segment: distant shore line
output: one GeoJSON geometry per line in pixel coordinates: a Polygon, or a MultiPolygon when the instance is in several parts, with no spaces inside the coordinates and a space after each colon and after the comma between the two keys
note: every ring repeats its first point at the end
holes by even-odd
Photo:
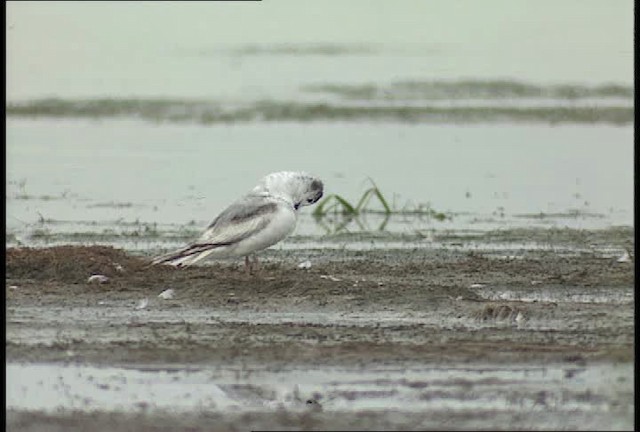
{"type": "Polygon", "coordinates": [[[6,117],[39,118],[134,118],[155,122],[188,122],[206,125],[223,123],[288,121],[301,122],[324,121],[373,121],[419,123],[484,123],[497,122],[558,124],[563,123],[603,123],[621,126],[631,124],[634,120],[634,106],[558,106],[542,107],[484,106],[480,107],[468,106],[448,107],[434,106],[353,106],[324,103],[306,103],[279,101],[261,101],[243,106],[227,107],[215,102],[163,99],[92,99],[82,100],[51,98],[19,103],[8,103],[6,107],[6,117]]]}

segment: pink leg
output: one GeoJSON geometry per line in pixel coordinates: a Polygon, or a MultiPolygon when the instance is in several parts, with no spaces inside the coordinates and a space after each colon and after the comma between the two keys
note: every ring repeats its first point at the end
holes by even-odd
{"type": "Polygon", "coordinates": [[[249,256],[245,256],[245,269],[247,273],[252,274],[254,269],[259,271],[260,269],[260,264],[257,256],[253,254],[253,261],[251,261],[249,256]]]}

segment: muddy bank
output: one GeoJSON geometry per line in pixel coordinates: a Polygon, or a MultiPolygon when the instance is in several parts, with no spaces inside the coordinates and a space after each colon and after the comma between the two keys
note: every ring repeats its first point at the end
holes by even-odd
{"type": "MultiPolygon", "coordinates": [[[[148,267],[148,257],[136,256],[111,247],[62,247],[43,249],[8,249],[6,262],[7,364],[75,366],[80,368],[93,367],[160,372],[168,370],[208,372],[206,383],[259,388],[258,397],[276,400],[265,391],[280,382],[290,387],[311,382],[305,389],[324,404],[322,412],[254,408],[236,411],[202,400],[185,412],[167,413],[154,397],[138,400],[120,417],[98,404],[73,414],[72,403],[57,414],[16,404],[10,411],[9,424],[12,430],[43,430],[52,425],[60,429],[79,424],[81,429],[136,430],[208,430],[214,423],[222,430],[247,430],[253,428],[375,428],[408,429],[461,428],[519,429],[590,428],[595,422],[607,430],[632,425],[633,385],[616,379],[632,370],[634,333],[633,260],[620,260],[603,251],[557,253],[541,250],[475,252],[447,249],[400,249],[363,251],[325,250],[270,251],[257,274],[246,274],[237,259],[192,268],[148,267]],[[96,273],[109,277],[107,283],[87,282],[96,273]],[[541,423],[535,412],[551,408],[553,412],[541,423]],[[170,288],[174,298],[157,297],[170,288]],[[300,263],[309,260],[310,268],[299,268],[300,263]],[[601,381],[616,383],[606,390],[601,381]]],[[[106,381],[101,390],[116,392],[106,381]]]]}

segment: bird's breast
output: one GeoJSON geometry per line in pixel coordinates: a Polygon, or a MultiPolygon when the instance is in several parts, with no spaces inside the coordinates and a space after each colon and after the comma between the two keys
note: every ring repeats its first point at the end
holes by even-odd
{"type": "Polygon", "coordinates": [[[283,205],[278,205],[276,213],[269,224],[259,232],[254,235],[243,240],[238,244],[235,252],[238,255],[244,255],[264,249],[277,243],[287,237],[295,228],[297,220],[297,216],[293,208],[283,205]]]}

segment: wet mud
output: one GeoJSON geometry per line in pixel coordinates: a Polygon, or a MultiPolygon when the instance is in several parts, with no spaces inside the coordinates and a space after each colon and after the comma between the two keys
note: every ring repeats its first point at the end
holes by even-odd
{"type": "MultiPolygon", "coordinates": [[[[6,271],[7,364],[19,367],[14,373],[26,376],[13,404],[8,394],[8,426],[10,430],[145,430],[356,429],[520,429],[589,428],[624,429],[633,426],[633,349],[634,333],[633,258],[621,260],[597,250],[560,253],[548,250],[523,250],[513,253],[442,249],[315,250],[271,251],[265,255],[259,272],[245,273],[240,259],[183,269],[148,265],[150,258],[109,247],[65,246],[41,249],[17,248],[7,249],[6,271]],[[79,378],[89,366],[125,376],[132,370],[156,374],[174,371],[205,373],[202,378],[177,379],[170,393],[193,386],[193,380],[222,390],[217,399],[187,391],[194,403],[181,410],[168,409],[154,396],[132,396],[130,405],[115,407],[98,401],[47,407],[20,402],[19,392],[28,401],[30,368],[45,364],[55,368],[46,376],[77,366],[79,378]],[[300,390],[301,409],[269,404],[284,400],[279,387],[289,396],[300,390]]],[[[106,376],[99,389],[121,399],[135,388],[133,377],[129,386],[114,386],[106,376]]],[[[59,378],[73,390],[68,377],[61,372],[59,378]]],[[[155,388],[154,379],[139,388],[155,388]]]]}

